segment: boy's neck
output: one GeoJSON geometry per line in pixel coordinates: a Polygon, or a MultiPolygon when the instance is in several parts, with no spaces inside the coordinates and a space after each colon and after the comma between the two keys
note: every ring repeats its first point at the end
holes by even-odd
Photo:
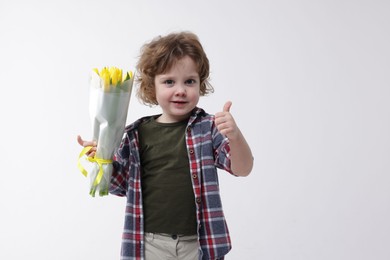
{"type": "Polygon", "coordinates": [[[188,120],[191,114],[185,115],[178,117],[180,116],[174,117],[170,117],[163,114],[161,115],[155,119],[156,122],[161,123],[173,123],[180,122],[188,120]]]}

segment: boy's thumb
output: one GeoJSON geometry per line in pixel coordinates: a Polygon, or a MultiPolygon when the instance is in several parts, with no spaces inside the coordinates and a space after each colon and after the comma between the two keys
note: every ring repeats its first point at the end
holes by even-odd
{"type": "Polygon", "coordinates": [[[232,105],[232,103],[233,102],[229,101],[227,102],[226,102],[223,108],[223,112],[230,112],[230,109],[232,105]]]}

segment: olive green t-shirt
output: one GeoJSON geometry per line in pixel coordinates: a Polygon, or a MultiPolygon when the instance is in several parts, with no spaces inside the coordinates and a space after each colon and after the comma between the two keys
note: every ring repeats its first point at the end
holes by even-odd
{"type": "Polygon", "coordinates": [[[187,121],[172,123],[158,123],[153,117],[139,125],[139,133],[141,168],[141,181],[143,201],[144,219],[144,228],[145,232],[189,235],[196,234],[196,208],[190,172],[189,163],[185,139],[185,133],[187,121]]]}

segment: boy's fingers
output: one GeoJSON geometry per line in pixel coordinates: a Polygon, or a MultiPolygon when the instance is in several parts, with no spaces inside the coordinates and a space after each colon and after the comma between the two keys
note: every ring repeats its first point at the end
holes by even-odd
{"type": "Polygon", "coordinates": [[[82,146],[85,146],[83,145],[84,143],[84,142],[80,135],[78,135],[77,138],[78,143],[82,146]]]}
{"type": "Polygon", "coordinates": [[[78,143],[82,146],[86,147],[87,146],[92,146],[96,147],[96,145],[97,145],[95,141],[86,141],[82,139],[80,135],[78,135],[77,138],[78,143]]]}

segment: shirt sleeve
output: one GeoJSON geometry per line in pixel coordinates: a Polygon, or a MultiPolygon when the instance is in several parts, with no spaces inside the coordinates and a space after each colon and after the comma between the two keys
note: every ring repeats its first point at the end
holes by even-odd
{"type": "Polygon", "coordinates": [[[229,142],[228,138],[221,134],[217,129],[213,120],[212,129],[212,133],[213,145],[215,162],[215,166],[220,169],[222,169],[232,174],[233,174],[232,170],[231,170],[230,149],[229,142]]]}
{"type": "Polygon", "coordinates": [[[110,193],[114,195],[121,196],[126,196],[127,189],[128,185],[127,183],[129,172],[129,161],[130,147],[127,134],[121,142],[119,148],[114,155],[113,162],[113,172],[111,178],[110,193]]]}

